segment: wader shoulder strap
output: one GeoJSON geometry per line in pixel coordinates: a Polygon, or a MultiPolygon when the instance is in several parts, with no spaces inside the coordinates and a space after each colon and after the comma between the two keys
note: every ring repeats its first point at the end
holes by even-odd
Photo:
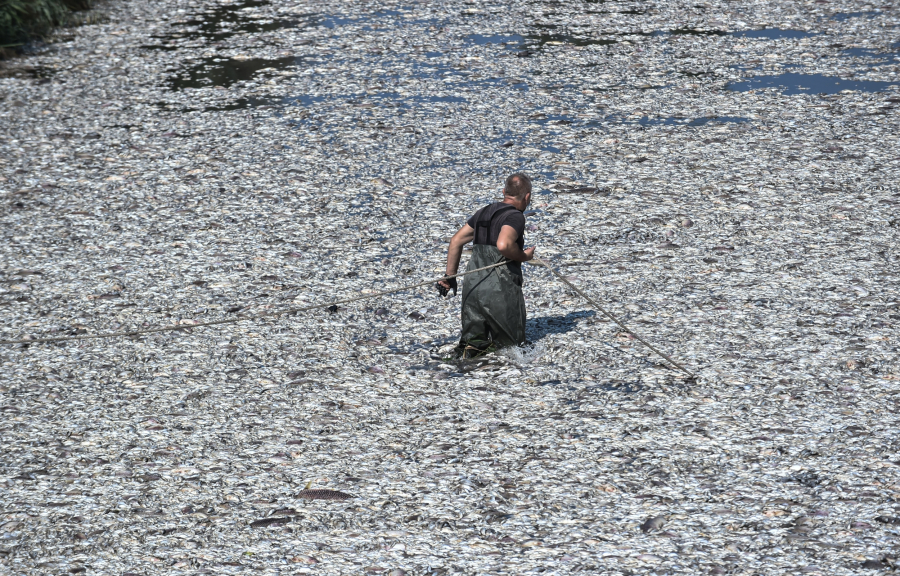
{"type": "Polygon", "coordinates": [[[515,207],[508,204],[498,208],[491,213],[491,205],[484,208],[481,212],[480,217],[476,223],[475,233],[474,237],[473,244],[484,244],[495,245],[495,243],[491,243],[490,234],[491,223],[496,215],[511,209],[515,209],[515,207]]]}

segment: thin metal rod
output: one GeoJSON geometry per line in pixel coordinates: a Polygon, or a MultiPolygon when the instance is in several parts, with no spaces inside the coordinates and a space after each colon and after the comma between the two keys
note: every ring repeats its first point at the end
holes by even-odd
{"type": "Polygon", "coordinates": [[[642,343],[652,351],[663,358],[673,366],[685,373],[691,378],[697,378],[694,374],[675,361],[666,354],[660,351],[635,332],[629,328],[611,313],[606,310],[595,301],[550,266],[546,261],[536,258],[530,262],[541,264],[546,268],[561,281],[567,285],[602,313],[618,325],[624,330],[642,343]]]}

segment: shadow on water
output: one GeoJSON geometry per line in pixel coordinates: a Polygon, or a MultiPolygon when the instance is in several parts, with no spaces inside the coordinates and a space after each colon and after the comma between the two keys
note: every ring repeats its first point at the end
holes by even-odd
{"type": "Polygon", "coordinates": [[[592,309],[587,311],[571,312],[563,316],[544,316],[528,319],[526,325],[526,337],[531,342],[537,342],[548,335],[555,334],[561,334],[569,332],[573,330],[577,327],[577,321],[581,319],[594,317],[596,314],[592,309]]]}
{"type": "Polygon", "coordinates": [[[785,95],[804,94],[835,94],[845,90],[852,90],[871,93],[884,91],[896,83],[876,81],[866,81],[848,80],[816,74],[783,73],[778,75],[753,77],[745,81],[729,83],[726,89],[738,92],[744,92],[766,88],[782,88],[785,95]]]}

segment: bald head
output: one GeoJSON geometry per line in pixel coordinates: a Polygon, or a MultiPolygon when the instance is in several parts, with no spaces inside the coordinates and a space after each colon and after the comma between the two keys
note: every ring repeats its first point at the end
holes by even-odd
{"type": "Polygon", "coordinates": [[[504,196],[510,198],[521,201],[524,200],[525,196],[531,192],[531,179],[523,173],[515,173],[507,178],[504,189],[504,196]]]}

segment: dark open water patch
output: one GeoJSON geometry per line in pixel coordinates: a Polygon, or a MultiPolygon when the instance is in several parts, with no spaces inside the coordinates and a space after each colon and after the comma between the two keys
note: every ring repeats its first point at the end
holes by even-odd
{"type": "Polygon", "coordinates": [[[511,44],[520,45],[525,42],[525,37],[518,34],[510,34],[506,35],[502,34],[492,35],[473,34],[468,36],[468,39],[475,44],[479,45],[500,44],[511,44]]]}
{"type": "Polygon", "coordinates": [[[724,36],[728,34],[727,32],[719,30],[708,30],[689,28],[677,28],[669,31],[669,34],[674,35],[682,35],[705,36],[724,36]]]}
{"type": "Polygon", "coordinates": [[[167,84],[170,89],[177,91],[187,88],[205,88],[215,86],[231,86],[237,82],[251,80],[258,73],[265,70],[276,71],[299,65],[305,61],[302,57],[288,56],[277,59],[225,59],[216,57],[206,58],[199,63],[170,77],[167,84]]]}
{"type": "Polygon", "coordinates": [[[142,46],[144,48],[162,50],[175,50],[180,48],[182,44],[192,44],[199,40],[212,43],[221,41],[238,34],[248,34],[265,32],[288,28],[313,25],[322,19],[320,16],[310,15],[306,17],[287,19],[276,19],[254,18],[245,9],[265,6],[269,4],[269,0],[245,0],[237,3],[221,5],[207,12],[193,14],[187,21],[172,23],[178,28],[169,33],[150,37],[160,41],[156,44],[142,46]]]}
{"type": "Polygon", "coordinates": [[[615,44],[617,40],[590,37],[585,35],[581,35],[562,32],[549,32],[527,35],[526,37],[528,41],[526,48],[541,48],[547,45],[562,44],[578,46],[605,45],[615,44]]]}
{"type": "MultiPolygon", "coordinates": [[[[305,107],[317,102],[324,100],[324,96],[305,96],[274,97],[268,98],[267,97],[259,98],[252,97],[246,98],[241,98],[232,103],[219,106],[208,106],[202,109],[203,112],[212,112],[251,109],[282,108],[288,106],[292,106],[305,107]]],[[[288,122],[295,125],[301,124],[301,122],[295,121],[288,122]]],[[[193,109],[184,109],[181,111],[189,111],[193,109]]],[[[282,114],[276,114],[278,117],[282,114]]]]}
{"type": "Polygon", "coordinates": [[[750,122],[750,119],[745,117],[727,116],[718,116],[716,117],[705,117],[692,120],[686,125],[691,126],[702,126],[708,124],[717,124],[740,123],[750,122]]]}
{"type": "Polygon", "coordinates": [[[899,83],[871,81],[844,80],[839,78],[816,74],[783,73],[778,75],[753,77],[745,81],[729,83],[726,88],[733,91],[742,92],[766,88],[782,88],[785,95],[801,94],[835,94],[845,90],[852,90],[871,93],[885,91],[891,86],[899,83]]]}
{"type": "Polygon", "coordinates": [[[513,34],[502,34],[492,35],[472,34],[467,37],[468,41],[477,45],[502,45],[511,50],[518,50],[522,56],[528,56],[547,45],[570,45],[577,46],[608,45],[615,44],[617,40],[602,38],[597,38],[585,33],[571,32],[564,28],[558,28],[552,24],[538,27],[546,30],[538,33],[525,35],[513,34]]]}
{"type": "Polygon", "coordinates": [[[873,18],[883,13],[879,11],[857,11],[859,12],[841,13],[837,13],[832,16],[832,19],[838,21],[845,21],[854,18],[862,17],[869,18],[873,18]]]}
{"type": "MultiPolygon", "coordinates": [[[[841,55],[848,57],[855,57],[871,59],[874,61],[867,63],[871,66],[878,66],[895,64],[900,63],[900,55],[897,51],[893,52],[880,52],[875,50],[864,48],[848,48],[841,51],[841,55]]],[[[896,45],[892,45],[893,50],[896,45]]]]}
{"type": "Polygon", "coordinates": [[[408,19],[402,17],[409,12],[403,9],[380,9],[369,12],[362,16],[356,17],[348,17],[326,16],[321,19],[318,24],[326,28],[333,29],[344,26],[355,25],[361,25],[361,31],[371,31],[377,28],[377,20],[395,18],[400,25],[405,27],[412,26],[434,25],[441,21],[433,18],[421,19],[408,19]]]}
{"type": "Polygon", "coordinates": [[[705,117],[693,119],[689,118],[668,117],[664,118],[651,118],[644,116],[637,120],[630,120],[612,116],[606,120],[615,121],[624,124],[631,124],[643,126],[690,126],[694,127],[701,126],[708,124],[714,124],[743,123],[750,122],[750,118],[733,116],[705,117]]]}
{"type": "Polygon", "coordinates": [[[753,30],[733,32],[729,34],[734,37],[745,38],[783,39],[784,38],[793,39],[810,37],[820,35],[817,33],[791,29],[762,29],[760,30],[753,30]]]}

